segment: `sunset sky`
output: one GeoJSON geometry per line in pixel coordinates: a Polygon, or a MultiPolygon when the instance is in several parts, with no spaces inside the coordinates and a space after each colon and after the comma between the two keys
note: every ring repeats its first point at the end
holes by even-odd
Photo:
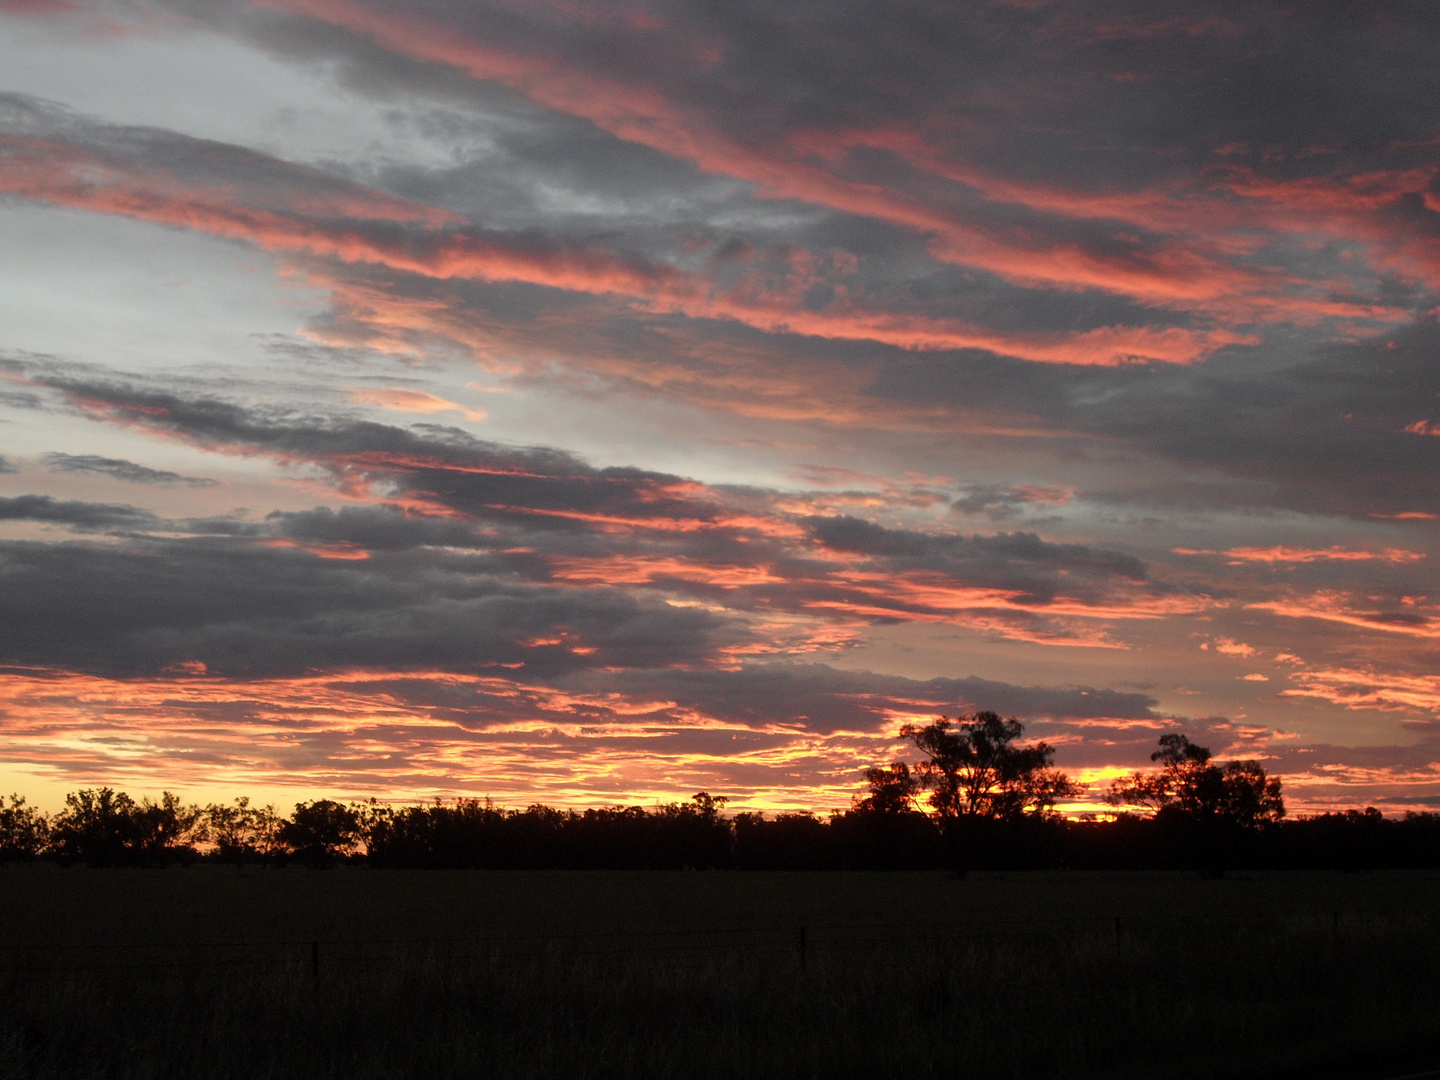
{"type": "Polygon", "coordinates": [[[900,755],[899,725],[983,707],[1017,715],[1094,794],[1173,731],[1282,775],[1291,812],[1373,804],[1389,812],[1440,807],[1440,9],[1418,1],[1321,4],[1008,0],[814,4],[763,0],[0,0],[0,785],[50,809],[81,785],[214,799],[494,797],[502,805],[652,803],[710,790],[738,809],[844,807],[866,767],[900,755]]]}

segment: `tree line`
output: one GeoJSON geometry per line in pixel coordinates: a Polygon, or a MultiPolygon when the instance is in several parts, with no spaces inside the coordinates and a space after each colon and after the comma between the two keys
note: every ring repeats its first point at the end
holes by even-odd
{"type": "Polygon", "coordinates": [[[540,805],[508,810],[475,798],[401,807],[323,799],[299,803],[287,818],[242,797],[228,804],[188,805],[167,791],[158,802],[103,788],[70,793],[61,812],[48,817],[14,794],[0,809],[0,862],[47,860],[100,867],[184,864],[200,860],[245,864],[328,866],[352,861],[376,867],[524,869],[949,869],[960,875],[973,868],[1186,868],[1214,874],[1242,867],[1359,869],[1440,865],[1440,814],[1414,813],[1390,820],[1372,808],[1287,820],[1280,783],[1255,761],[1214,762],[1209,751],[1177,733],[1161,736],[1153,770],[1117,779],[1104,795],[1113,815],[1066,818],[1055,807],[1085,789],[1052,765],[1054,749],[1044,742],[1024,743],[1020,721],[979,712],[902,728],[901,737],[921,753],[917,764],[899,761],[865,771],[865,787],[848,808],[823,817],[808,813],[723,813],[727,799],[701,792],[685,803],[565,811],[540,805]]]}

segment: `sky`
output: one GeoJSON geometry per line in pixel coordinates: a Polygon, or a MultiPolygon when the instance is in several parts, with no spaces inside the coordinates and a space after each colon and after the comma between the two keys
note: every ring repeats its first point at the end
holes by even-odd
{"type": "Polygon", "coordinates": [[[1440,10],[1432,4],[1005,0],[800,4],[770,0],[0,0],[0,786],[48,807],[85,785],[211,799],[491,797],[505,806],[647,804],[709,791],[746,810],[844,808],[870,766],[906,756],[898,728],[982,708],[1016,716],[1090,792],[1068,808],[1083,811],[1171,731],[1282,776],[1290,810],[1440,808],[1440,10]]]}

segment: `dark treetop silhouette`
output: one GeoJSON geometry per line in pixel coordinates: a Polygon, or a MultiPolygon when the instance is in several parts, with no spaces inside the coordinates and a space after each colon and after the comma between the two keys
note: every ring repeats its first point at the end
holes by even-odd
{"type": "Polygon", "coordinates": [[[953,720],[944,716],[923,727],[907,723],[900,733],[927,756],[916,771],[921,785],[930,789],[929,805],[943,818],[966,816],[1008,820],[1026,812],[1050,813],[1057,800],[1079,794],[1084,788],[1051,765],[1055,749],[1042,741],[1029,746],[1014,745],[1023,734],[1023,725],[1015,718],[1002,718],[992,711],[974,712],[953,720]]]}
{"type": "Polygon", "coordinates": [[[1256,761],[1233,761],[1222,767],[1212,763],[1209,749],[1192,744],[1183,734],[1167,734],[1160,737],[1160,748],[1150,758],[1162,765],[1158,771],[1147,775],[1139,772],[1114,782],[1105,800],[1115,806],[1130,805],[1148,807],[1158,815],[1174,816],[1250,829],[1280,821],[1285,815],[1280,779],[1269,777],[1256,761]]]}

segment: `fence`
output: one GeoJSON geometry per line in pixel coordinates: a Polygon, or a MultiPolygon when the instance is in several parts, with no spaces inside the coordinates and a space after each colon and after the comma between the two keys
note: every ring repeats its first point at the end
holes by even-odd
{"type": "Polygon", "coordinates": [[[1435,931],[1437,911],[1330,911],[1323,912],[1194,916],[1134,915],[944,921],[896,924],[812,924],[694,929],[608,930],[566,933],[505,933],[429,938],[356,938],[316,936],[306,939],[196,942],[32,942],[0,945],[0,974],[103,971],[162,972],[288,968],[319,981],[322,971],[363,966],[468,963],[506,964],[558,959],[677,958],[712,955],[789,957],[803,967],[814,958],[866,951],[919,952],[1020,940],[1084,943],[1122,959],[1128,950],[1157,943],[1162,935],[1258,934],[1276,937],[1305,937],[1335,947],[1403,929],[1435,931]]]}

